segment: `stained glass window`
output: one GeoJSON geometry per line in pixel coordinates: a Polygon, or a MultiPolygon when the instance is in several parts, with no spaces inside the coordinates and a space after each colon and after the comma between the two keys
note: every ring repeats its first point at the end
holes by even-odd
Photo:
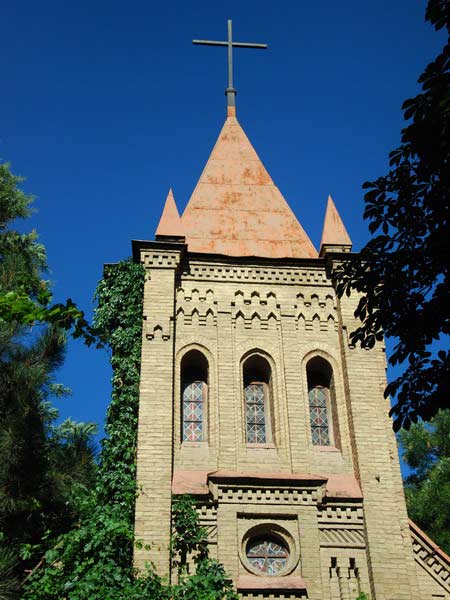
{"type": "Polygon", "coordinates": [[[246,434],[248,443],[267,443],[266,426],[265,393],[266,383],[252,383],[245,386],[246,422],[246,434]]]}
{"type": "Polygon", "coordinates": [[[265,539],[261,538],[254,540],[250,540],[247,546],[246,556],[250,564],[255,568],[265,574],[270,575],[276,575],[286,567],[289,556],[289,552],[286,546],[279,541],[269,537],[265,539]]]}
{"type": "Polygon", "coordinates": [[[204,429],[203,425],[204,405],[204,383],[201,381],[196,381],[186,385],[183,392],[183,441],[203,441],[204,429]]]}
{"type": "Polygon", "coordinates": [[[316,445],[329,446],[330,442],[328,408],[329,390],[322,386],[314,386],[309,391],[310,423],[311,423],[312,439],[313,444],[316,445]]]}

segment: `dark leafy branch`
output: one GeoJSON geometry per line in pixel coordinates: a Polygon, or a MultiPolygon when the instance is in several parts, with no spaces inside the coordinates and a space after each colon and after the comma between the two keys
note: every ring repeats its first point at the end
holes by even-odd
{"type": "MultiPolygon", "coordinates": [[[[389,362],[393,365],[407,363],[403,374],[388,385],[385,395],[397,396],[391,413],[394,417],[394,428],[408,427],[420,417],[429,421],[440,408],[449,406],[450,354],[446,340],[450,331],[450,285],[449,276],[450,254],[450,152],[450,47],[447,43],[439,55],[426,69],[419,79],[423,92],[403,103],[404,117],[410,123],[402,130],[401,145],[389,155],[390,171],[385,175],[363,185],[366,190],[364,218],[369,221],[369,230],[374,236],[361,251],[358,258],[345,261],[335,269],[334,279],[338,296],[355,292],[361,295],[355,315],[362,323],[351,335],[352,342],[370,348],[385,335],[396,340],[389,362]]],[[[450,29],[450,2],[446,0],[430,0],[425,17],[438,29],[450,29]]]]}

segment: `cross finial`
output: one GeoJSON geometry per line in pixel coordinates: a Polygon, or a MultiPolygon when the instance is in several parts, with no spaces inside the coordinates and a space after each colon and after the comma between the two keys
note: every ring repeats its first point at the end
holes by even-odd
{"type": "Polygon", "coordinates": [[[227,98],[227,105],[228,115],[230,116],[235,114],[235,97],[237,92],[233,84],[233,58],[232,53],[233,47],[267,49],[267,44],[246,43],[240,42],[233,42],[232,37],[232,21],[228,19],[228,41],[193,40],[193,44],[220,46],[228,46],[228,86],[225,91],[227,98]]]}

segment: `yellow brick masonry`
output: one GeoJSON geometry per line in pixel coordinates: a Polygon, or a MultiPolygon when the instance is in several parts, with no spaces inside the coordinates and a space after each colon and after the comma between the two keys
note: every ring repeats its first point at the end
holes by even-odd
{"type": "Polygon", "coordinates": [[[136,550],[135,563],[138,568],[143,568],[146,560],[151,560],[155,565],[158,573],[165,576],[169,571],[169,550],[171,519],[171,485],[172,477],[174,352],[173,323],[175,299],[175,271],[180,259],[180,252],[156,252],[148,252],[141,257],[146,270],[143,313],[144,320],[141,369],[137,456],[137,478],[139,493],[136,502],[135,532],[137,537],[145,544],[151,545],[151,551],[136,550]]]}
{"type": "MultiPolygon", "coordinates": [[[[294,574],[302,576],[308,584],[308,598],[315,600],[347,600],[357,587],[371,594],[371,600],[417,600],[421,599],[413,556],[395,440],[383,391],[385,384],[385,360],[383,344],[370,351],[350,347],[347,333],[354,328],[355,298],[337,300],[326,272],[326,259],[302,259],[285,266],[281,261],[240,261],[204,255],[183,255],[183,245],[146,242],[139,252],[146,271],[137,464],[137,475],[140,491],[136,505],[136,534],[144,543],[152,545],[152,551],[136,550],[135,565],[141,569],[148,558],[154,562],[160,574],[169,573],[170,503],[173,471],[274,472],[278,473],[355,474],[365,495],[358,522],[351,519],[356,509],[350,504],[325,505],[337,518],[319,527],[319,509],[323,490],[318,482],[317,499],[298,502],[280,487],[278,506],[269,493],[247,494],[242,486],[222,495],[215,484],[211,489],[209,502],[217,506],[217,555],[235,582],[247,573],[242,558],[242,517],[274,522],[278,519],[290,519],[301,554],[294,574]],[[245,416],[243,399],[242,362],[251,350],[263,354],[272,366],[273,416],[274,445],[263,448],[248,447],[245,438],[245,416]],[[181,443],[180,366],[182,355],[194,348],[203,352],[209,363],[207,439],[201,443],[181,443]],[[338,447],[332,450],[314,447],[311,442],[306,372],[306,363],[314,354],[324,357],[333,368],[336,400],[335,428],[338,447]],[[321,527],[337,528],[348,542],[331,543],[333,532],[322,537],[321,527]],[[349,525],[341,524],[340,507],[350,515],[349,525]]],[[[291,598],[296,594],[287,591],[276,598],[291,598]]],[[[258,590],[241,597],[260,598],[258,590]]]]}
{"type": "Polygon", "coordinates": [[[388,417],[389,403],[383,399],[383,392],[386,384],[385,375],[386,364],[383,344],[378,344],[373,350],[365,350],[358,347],[352,349],[346,336],[357,327],[353,314],[356,307],[357,299],[344,296],[340,301],[341,343],[347,385],[348,403],[351,407],[351,419],[350,424],[353,443],[356,472],[364,497],[364,509],[368,557],[372,595],[378,599],[407,600],[420,599],[411,549],[411,541],[394,434],[388,417]]]}

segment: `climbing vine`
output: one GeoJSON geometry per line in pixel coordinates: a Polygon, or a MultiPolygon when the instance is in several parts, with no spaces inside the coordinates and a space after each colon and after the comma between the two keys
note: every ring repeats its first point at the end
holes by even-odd
{"type": "Polygon", "coordinates": [[[102,443],[99,482],[97,488],[98,500],[103,504],[117,504],[123,508],[123,514],[129,522],[133,522],[136,482],[135,454],[136,450],[140,373],[143,292],[145,272],[143,267],[130,261],[124,261],[115,265],[107,267],[103,278],[98,285],[95,296],[98,306],[96,310],[94,324],[99,334],[105,338],[111,350],[111,363],[113,371],[111,401],[107,413],[105,430],[106,436],[102,443]]]}
{"type": "Polygon", "coordinates": [[[96,290],[97,307],[94,324],[97,334],[105,340],[111,351],[111,364],[113,369],[111,402],[106,417],[106,437],[103,441],[97,483],[93,491],[80,490],[78,499],[81,517],[78,526],[60,537],[32,572],[25,585],[24,600],[180,600],[236,600],[236,596],[222,566],[208,556],[205,531],[200,528],[194,502],[188,497],[175,497],[173,508],[173,533],[171,547],[172,565],[177,569],[178,581],[173,586],[158,576],[150,565],[145,573],[138,574],[133,567],[133,548],[140,543],[134,536],[134,509],[136,494],[136,451],[142,324],[142,305],[145,274],[143,267],[128,260],[108,267],[96,290]],[[190,560],[195,566],[195,573],[189,573],[190,560]]]}

